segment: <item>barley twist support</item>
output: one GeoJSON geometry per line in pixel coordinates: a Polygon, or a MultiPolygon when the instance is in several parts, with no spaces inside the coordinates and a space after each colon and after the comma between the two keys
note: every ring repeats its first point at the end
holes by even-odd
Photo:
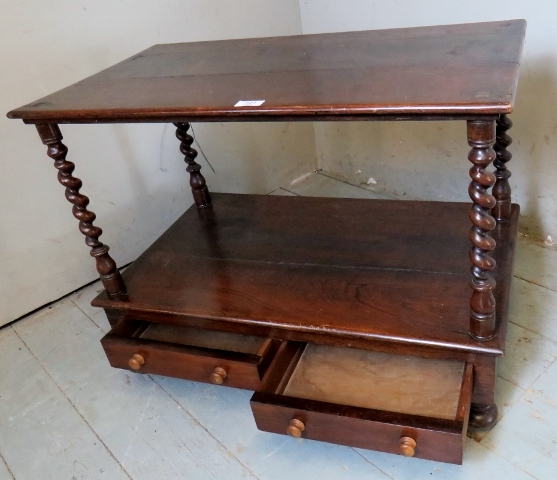
{"type": "Polygon", "coordinates": [[[511,120],[503,113],[497,121],[496,134],[496,142],[494,148],[496,154],[496,158],[494,162],[496,181],[492,191],[496,200],[496,204],[492,211],[493,216],[499,221],[504,221],[509,219],[511,214],[511,188],[508,180],[511,174],[506,165],[511,159],[513,155],[506,149],[512,144],[512,138],[506,133],[513,125],[511,120]]]}
{"type": "Polygon", "coordinates": [[[109,254],[109,247],[98,240],[102,233],[102,229],[93,225],[96,215],[87,209],[89,198],[80,192],[82,181],[72,175],[75,168],[74,163],[65,159],[69,149],[62,143],[63,136],[57,124],[37,124],[36,128],[42,141],[47,147],[47,155],[54,160],[54,165],[58,172],[58,181],[66,188],[65,193],[66,199],[73,205],[72,212],[75,218],[79,220],[79,229],[85,237],[85,242],[91,249],[90,254],[95,258],[97,271],[108,295],[112,297],[120,297],[125,295],[126,289],[122,278],[115,262],[109,254]]]}
{"type": "Polygon", "coordinates": [[[173,123],[177,127],[176,136],[181,143],[180,148],[181,153],[186,157],[184,159],[187,164],[187,170],[190,174],[190,184],[195,203],[199,209],[211,206],[211,198],[206,184],[206,180],[200,172],[201,166],[194,161],[198,153],[195,149],[191,148],[194,138],[187,133],[190,127],[190,123],[173,123]]]}
{"type": "Polygon", "coordinates": [[[496,206],[496,198],[487,191],[495,184],[496,176],[485,169],[496,159],[496,154],[493,148],[495,141],[495,121],[487,120],[480,121],[468,121],[468,143],[472,148],[467,158],[474,164],[470,170],[470,176],[472,180],[469,187],[469,194],[473,202],[470,212],[470,218],[473,225],[470,231],[470,238],[472,245],[470,252],[470,257],[472,264],[472,275],[471,284],[473,291],[470,303],[470,332],[472,336],[479,340],[489,339],[495,335],[496,329],[496,301],[493,293],[496,283],[490,273],[497,265],[490,253],[496,246],[495,240],[488,233],[496,227],[496,221],[491,214],[491,210],[496,206]]]}

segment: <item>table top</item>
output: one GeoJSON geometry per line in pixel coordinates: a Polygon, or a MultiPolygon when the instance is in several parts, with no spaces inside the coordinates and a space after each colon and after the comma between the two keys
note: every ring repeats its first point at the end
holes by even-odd
{"type": "Polygon", "coordinates": [[[315,120],[348,117],[354,119],[378,116],[462,116],[510,113],[513,108],[526,23],[523,19],[508,21],[442,26],[231,40],[156,45],[126,60],[57,92],[10,112],[7,117],[22,119],[29,123],[51,122],[64,123],[119,122],[164,122],[180,120],[210,121],[281,120],[315,120]],[[234,106],[240,101],[262,101],[258,106],[234,106]]]}

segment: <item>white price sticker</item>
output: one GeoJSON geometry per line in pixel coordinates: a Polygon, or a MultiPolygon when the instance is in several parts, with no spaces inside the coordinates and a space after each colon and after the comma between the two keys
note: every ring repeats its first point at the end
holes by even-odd
{"type": "Polygon", "coordinates": [[[246,100],[239,100],[234,106],[234,107],[238,107],[255,106],[255,107],[260,106],[266,101],[264,100],[250,100],[244,101],[246,100]]]}

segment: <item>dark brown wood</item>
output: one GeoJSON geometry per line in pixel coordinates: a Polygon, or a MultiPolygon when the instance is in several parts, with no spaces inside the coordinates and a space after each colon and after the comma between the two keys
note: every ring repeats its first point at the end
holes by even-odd
{"type": "Polygon", "coordinates": [[[468,143],[472,148],[467,158],[474,164],[470,170],[470,176],[472,180],[469,187],[469,193],[473,203],[470,213],[470,218],[473,224],[469,235],[473,246],[470,251],[470,259],[472,263],[472,277],[471,284],[473,292],[470,302],[470,331],[472,336],[479,340],[489,339],[496,334],[496,303],[493,291],[496,285],[496,280],[489,274],[495,267],[496,263],[490,252],[496,248],[496,240],[488,234],[496,227],[496,221],[491,215],[491,209],[495,207],[496,201],[494,196],[488,193],[487,189],[493,186],[496,180],[495,175],[485,169],[496,159],[496,154],[493,148],[495,141],[495,121],[468,121],[468,143]]]}
{"type": "Polygon", "coordinates": [[[109,308],[105,309],[104,310],[111,328],[113,327],[125,317],[126,312],[121,310],[116,310],[108,309],[109,308]]]}
{"type": "Polygon", "coordinates": [[[264,338],[261,342],[269,344],[260,355],[189,346],[181,344],[150,340],[140,336],[149,326],[149,322],[130,321],[124,320],[116,325],[101,341],[103,347],[110,363],[114,368],[131,369],[138,373],[150,373],[220,385],[253,390],[257,388],[280,343],[276,341],[266,342],[264,338]],[[219,380],[215,381],[215,373],[219,373],[219,380]]]}
{"type": "MultiPolygon", "coordinates": [[[[242,117],[241,123],[284,122],[321,122],[340,121],[344,122],[361,121],[457,121],[499,119],[499,114],[422,114],[418,113],[410,114],[395,114],[360,114],[356,115],[330,114],[321,114],[310,117],[299,115],[266,115],[242,117]]],[[[215,115],[203,118],[186,116],[177,116],[146,119],[131,117],[118,117],[105,119],[101,122],[106,124],[121,123],[173,123],[188,122],[219,123],[232,121],[230,116],[223,116],[215,115]]],[[[93,118],[83,118],[77,123],[84,124],[96,124],[101,123],[93,118]]],[[[77,122],[73,121],[55,120],[59,124],[71,124],[77,122]]],[[[23,119],[24,124],[34,124],[39,122],[23,119]]]]}
{"type": "Polygon", "coordinates": [[[236,121],[265,116],[280,120],[295,117],[313,120],[320,116],[421,115],[474,115],[510,113],[513,107],[526,22],[522,19],[501,22],[265,38],[157,45],[87,79],[9,113],[10,118],[20,118],[30,122],[50,121],[79,123],[113,121],[211,121],[218,117],[220,121],[236,121]],[[240,100],[266,100],[260,107],[233,107],[240,100]]]}
{"type": "MultiPolygon", "coordinates": [[[[320,343],[350,344],[372,349],[386,344],[391,351],[419,347],[428,351],[442,349],[454,355],[460,352],[502,355],[504,336],[480,343],[470,336],[467,308],[470,299],[467,227],[468,205],[463,203],[376,201],[345,199],[243,195],[213,193],[213,208],[200,211],[193,207],[124,273],[129,295],[126,305],[112,301],[101,294],[93,305],[128,311],[134,317],[185,325],[258,333],[277,338],[292,338],[320,343]]],[[[496,257],[512,266],[513,242],[504,237],[516,234],[518,212],[494,231],[494,238],[501,238],[496,257]]],[[[509,278],[502,278],[496,293],[504,304],[509,294],[509,278]]],[[[506,324],[506,317],[500,319],[500,325],[506,324]]]]}
{"type": "Polygon", "coordinates": [[[469,427],[472,429],[489,429],[493,427],[496,423],[498,418],[498,410],[497,405],[494,403],[489,405],[472,404],[470,412],[469,427]]]}
{"type": "Polygon", "coordinates": [[[68,149],[62,142],[63,137],[57,124],[37,124],[36,127],[42,142],[47,146],[47,155],[54,160],[54,165],[58,172],[58,181],[66,188],[65,193],[66,198],[73,206],[72,212],[75,218],[79,220],[79,230],[85,237],[85,242],[91,249],[90,254],[95,258],[97,271],[108,295],[112,298],[119,298],[125,294],[125,286],[116,264],[108,252],[109,247],[98,240],[102,233],[102,229],[93,225],[96,215],[87,209],[89,198],[80,192],[82,181],[72,175],[75,168],[74,163],[66,160],[68,149]]]}
{"type": "Polygon", "coordinates": [[[180,151],[185,157],[185,161],[187,164],[187,170],[190,174],[190,185],[195,203],[199,209],[211,206],[211,198],[206,183],[205,179],[201,173],[201,166],[195,162],[198,152],[191,147],[194,140],[192,136],[187,133],[190,127],[190,123],[174,123],[177,128],[176,132],[176,136],[180,141],[180,151]]]}
{"type": "Polygon", "coordinates": [[[472,403],[478,405],[490,405],[495,403],[496,370],[496,357],[482,357],[474,362],[474,387],[472,399],[472,403]]]}
{"type": "Polygon", "coordinates": [[[269,393],[274,393],[278,391],[283,391],[296,365],[306,346],[305,343],[293,341],[283,341],[279,347],[266,372],[258,389],[258,391],[269,393]]]}
{"type": "Polygon", "coordinates": [[[296,432],[300,437],[392,453],[400,454],[400,438],[409,437],[416,441],[415,457],[460,464],[462,462],[463,440],[467,427],[472,388],[472,366],[468,365],[464,372],[458,410],[455,419],[451,420],[397,413],[285,396],[281,392],[293,370],[292,364],[297,363],[302,346],[297,345],[290,350],[283,346],[275,358],[268,374],[264,379],[258,392],[255,392],[251,400],[251,406],[257,426],[261,430],[282,434],[291,433],[292,420],[296,420],[295,425],[303,424],[304,428],[296,432]]]}
{"type": "Polygon", "coordinates": [[[255,393],[251,402],[252,409],[258,429],[265,431],[282,434],[292,418],[297,418],[307,426],[302,436],[306,438],[373,450],[382,451],[395,454],[399,453],[399,440],[401,436],[415,437],[418,445],[415,457],[457,464],[462,464],[463,427],[460,422],[397,414],[337,405],[260,393],[255,393]]]}
{"type": "Polygon", "coordinates": [[[107,290],[92,303],[105,309],[113,329],[101,340],[111,364],[119,368],[258,390],[251,401],[258,427],[269,431],[460,464],[469,415],[471,428],[491,427],[498,417],[495,402],[495,361],[504,351],[519,207],[512,204],[507,170],[510,120],[506,116],[513,108],[525,26],[523,19],[505,22],[166,45],[158,45],[85,80],[7,114],[35,124],[55,164],[107,290]],[[472,209],[464,204],[432,202],[401,202],[214,194],[214,206],[188,133],[192,121],[466,120],[468,130],[472,209]],[[172,122],[184,154],[195,204],[124,273],[128,293],[107,248],[98,239],[102,231],[92,223],[96,216],[86,209],[89,199],[82,195],[57,123],[172,122]],[[385,365],[402,384],[374,377],[372,366],[385,365]],[[265,100],[260,107],[234,107],[237,100],[265,100]],[[468,237],[472,242],[472,299],[469,288],[468,237]],[[419,399],[437,397],[437,409],[419,399]],[[485,170],[494,160],[495,176],[485,170]],[[363,390],[366,382],[377,390],[363,390]],[[468,233],[468,216],[474,225],[468,233]],[[495,183],[492,196],[486,190],[495,183]]]}
{"type": "Polygon", "coordinates": [[[511,188],[508,180],[511,174],[506,165],[512,158],[512,154],[506,148],[512,144],[512,138],[506,133],[513,125],[512,121],[504,113],[497,119],[496,136],[496,141],[494,148],[496,154],[496,158],[494,162],[496,181],[492,191],[493,195],[496,200],[496,204],[492,211],[492,215],[499,221],[505,221],[509,219],[511,214],[511,188]]]}

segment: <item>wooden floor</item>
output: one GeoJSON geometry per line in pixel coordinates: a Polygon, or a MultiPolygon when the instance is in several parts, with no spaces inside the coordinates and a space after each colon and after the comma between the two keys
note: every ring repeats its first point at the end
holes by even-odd
{"type": "MultiPolygon", "coordinates": [[[[500,363],[497,394],[501,420],[488,435],[466,440],[464,466],[450,465],[276,435],[257,431],[249,406],[250,392],[149,375],[140,375],[110,368],[98,341],[109,328],[103,312],[88,305],[102,287],[97,283],[0,330],[0,479],[34,480],[69,479],[286,479],[451,479],[555,479],[557,469],[557,261],[557,250],[541,247],[521,238],[518,246],[506,357],[500,363]]],[[[355,187],[321,174],[313,174],[303,181],[271,193],[283,195],[314,195],[372,198],[378,196],[363,188],[355,187]]]]}

